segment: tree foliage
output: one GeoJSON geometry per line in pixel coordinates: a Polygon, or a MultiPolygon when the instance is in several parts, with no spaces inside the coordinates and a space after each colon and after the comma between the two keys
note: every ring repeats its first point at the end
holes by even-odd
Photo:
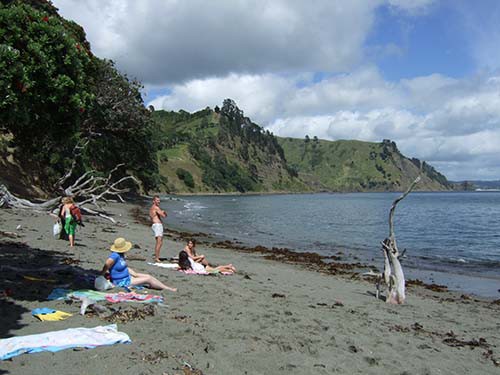
{"type": "Polygon", "coordinates": [[[134,172],[145,184],[147,189],[153,187],[157,184],[157,166],[155,153],[158,145],[153,143],[153,123],[150,111],[144,107],[143,101],[140,93],[141,85],[138,81],[130,80],[115,69],[113,61],[97,60],[93,64],[91,78],[91,88],[94,96],[81,127],[81,136],[91,140],[85,154],[87,165],[93,169],[106,171],[121,163],[125,163],[129,170],[134,172]]]}
{"type": "Polygon", "coordinates": [[[60,153],[69,150],[65,141],[78,130],[83,114],[93,98],[88,82],[88,70],[92,61],[92,55],[71,28],[66,27],[65,21],[58,17],[19,2],[14,2],[9,5],[0,4],[0,123],[3,129],[13,134],[18,145],[38,159],[56,152],[60,153]]]}
{"type": "Polygon", "coordinates": [[[76,145],[90,139],[78,165],[82,172],[90,168],[106,173],[119,163],[125,163],[127,172],[135,173],[143,182],[147,189],[157,184],[156,146],[153,142],[151,113],[145,108],[140,93],[141,85],[118,72],[112,62],[101,60],[92,55],[83,30],[80,26],[59,16],[50,2],[44,0],[10,1],[2,0],[0,4],[0,131],[12,134],[18,160],[30,166],[48,187],[73,161],[73,150],[76,145]]]}
{"type": "Polygon", "coordinates": [[[177,177],[184,182],[186,186],[190,188],[194,188],[195,186],[194,180],[192,174],[188,171],[182,168],[177,168],[176,173],[177,177]]]}

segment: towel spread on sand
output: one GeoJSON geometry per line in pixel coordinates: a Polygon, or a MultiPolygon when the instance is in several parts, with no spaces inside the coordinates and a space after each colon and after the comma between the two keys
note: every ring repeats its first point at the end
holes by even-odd
{"type": "Polygon", "coordinates": [[[54,288],[50,294],[47,298],[49,300],[60,300],[69,299],[72,297],[78,298],[80,297],[84,297],[92,299],[96,301],[101,301],[105,300],[108,293],[91,290],[78,290],[76,291],[68,289],[58,288],[54,288]]]}
{"type": "Polygon", "coordinates": [[[48,308],[37,308],[33,310],[32,311],[32,315],[42,321],[58,321],[66,319],[72,316],[72,314],[48,308]]]}
{"type": "Polygon", "coordinates": [[[45,351],[55,352],[66,349],[79,347],[84,348],[94,348],[99,346],[116,344],[117,343],[130,343],[131,341],[128,335],[122,332],[118,332],[116,323],[105,326],[100,326],[93,328],[75,328],[32,335],[14,337],[0,340],[0,360],[6,360],[15,356],[27,353],[33,353],[45,351]]]}
{"type": "Polygon", "coordinates": [[[211,271],[207,272],[206,270],[196,270],[190,269],[188,270],[179,270],[179,272],[190,275],[233,275],[233,273],[229,272],[211,271]]]}
{"type": "Polygon", "coordinates": [[[160,262],[154,263],[148,262],[149,265],[151,265],[163,268],[171,269],[175,269],[179,268],[178,264],[176,263],[158,263],[160,262]]]}
{"type": "Polygon", "coordinates": [[[113,303],[124,302],[149,303],[163,303],[164,300],[162,296],[145,294],[147,295],[132,292],[126,293],[122,292],[116,293],[109,293],[92,290],[79,290],[75,291],[66,289],[55,288],[48,297],[49,300],[58,300],[74,298],[79,299],[85,298],[97,301],[101,301],[106,300],[113,303]]]}
{"type": "Polygon", "coordinates": [[[210,274],[206,271],[204,270],[195,270],[191,269],[185,270],[180,269],[179,272],[190,275],[208,275],[210,274]]]}
{"type": "Polygon", "coordinates": [[[164,300],[162,296],[152,295],[146,295],[132,292],[128,293],[119,292],[121,293],[109,294],[106,296],[106,300],[113,303],[124,302],[150,303],[163,303],[164,300]]]}

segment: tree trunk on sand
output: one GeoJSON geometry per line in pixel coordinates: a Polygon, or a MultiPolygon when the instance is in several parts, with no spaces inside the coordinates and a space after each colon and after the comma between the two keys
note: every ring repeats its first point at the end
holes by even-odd
{"type": "Polygon", "coordinates": [[[382,279],[386,285],[387,289],[386,296],[386,302],[393,304],[403,304],[405,301],[405,279],[402,267],[399,259],[404,255],[404,251],[400,254],[397,246],[394,229],[394,223],[393,221],[396,205],[408,195],[412,191],[416,184],[420,181],[420,177],[417,177],[409,187],[406,192],[399,197],[394,201],[390,210],[389,219],[389,237],[382,241],[382,251],[384,255],[384,271],[379,280],[377,287],[377,298],[379,295],[380,279],[382,279]]]}
{"type": "Polygon", "coordinates": [[[126,188],[118,187],[125,182],[131,180],[138,184],[139,182],[134,176],[125,176],[116,181],[113,181],[113,173],[117,171],[124,164],[119,164],[111,171],[107,177],[103,177],[95,176],[95,171],[89,171],[78,177],[74,183],[66,187],[62,185],[68,180],[71,175],[73,168],[64,176],[60,179],[55,187],[61,194],[56,197],[43,202],[36,203],[28,200],[17,197],[10,192],[5,185],[0,185],[0,207],[7,207],[17,209],[29,209],[42,212],[51,212],[60,205],[61,198],[65,196],[71,196],[76,200],[78,205],[83,212],[101,217],[115,223],[117,222],[105,212],[99,205],[99,201],[106,201],[111,198],[116,198],[123,202],[122,194],[130,190],[126,188]],[[84,206],[91,203],[95,208],[94,210],[84,206]]]}

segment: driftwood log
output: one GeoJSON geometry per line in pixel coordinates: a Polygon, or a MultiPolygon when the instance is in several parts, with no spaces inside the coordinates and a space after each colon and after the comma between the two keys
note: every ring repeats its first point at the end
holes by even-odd
{"type": "Polygon", "coordinates": [[[403,304],[406,298],[405,291],[405,279],[400,259],[404,254],[404,251],[400,253],[397,246],[396,238],[394,228],[394,215],[397,204],[409,194],[420,180],[420,175],[413,182],[405,192],[392,203],[389,215],[389,237],[388,237],[382,241],[382,251],[384,255],[384,270],[382,274],[377,274],[378,278],[377,283],[377,298],[380,298],[380,285],[382,281],[385,284],[387,289],[386,294],[386,302],[393,304],[403,304]]]}
{"type": "Polygon", "coordinates": [[[98,216],[115,223],[117,222],[99,205],[99,201],[107,201],[111,199],[117,199],[123,202],[122,194],[130,190],[127,188],[121,188],[124,182],[128,181],[132,181],[137,184],[140,182],[133,176],[125,176],[115,181],[113,174],[125,164],[120,164],[110,171],[107,177],[97,176],[95,171],[88,171],[81,175],[71,184],[67,186],[62,185],[69,180],[73,171],[73,167],[59,180],[55,190],[59,192],[58,196],[42,202],[33,202],[29,200],[18,197],[11,193],[5,185],[0,185],[0,207],[33,210],[41,212],[50,212],[59,206],[62,197],[67,196],[73,197],[82,211],[88,214],[98,216]],[[85,207],[90,204],[94,205],[93,208],[85,207]]]}

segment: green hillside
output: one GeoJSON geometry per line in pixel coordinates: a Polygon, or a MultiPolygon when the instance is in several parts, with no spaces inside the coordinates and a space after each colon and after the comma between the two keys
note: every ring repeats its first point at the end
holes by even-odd
{"type": "Polygon", "coordinates": [[[417,187],[421,190],[449,190],[451,186],[445,177],[428,164],[417,159],[408,159],[399,152],[395,143],[388,140],[378,143],[350,140],[328,141],[306,137],[305,139],[279,138],[279,142],[284,150],[286,158],[291,168],[297,171],[299,176],[303,181],[316,190],[339,191],[392,191],[405,189],[421,173],[422,180],[417,187]]]}
{"type": "Polygon", "coordinates": [[[234,102],[228,99],[224,101],[222,108],[213,110],[209,108],[192,114],[184,111],[177,112],[155,111],[153,117],[157,123],[156,138],[160,141],[158,157],[162,188],[169,192],[259,192],[304,191],[310,190],[287,166],[282,149],[275,136],[264,130],[247,118],[234,102]]]}
{"type": "Polygon", "coordinates": [[[381,143],[354,141],[326,141],[315,138],[297,139],[276,137],[253,122],[240,110],[232,100],[226,99],[221,109],[217,107],[213,110],[208,108],[192,114],[185,111],[176,112],[156,111],[152,114],[157,126],[155,138],[159,141],[158,161],[161,178],[161,188],[168,192],[186,193],[213,192],[269,192],[288,191],[295,192],[318,191],[391,191],[405,189],[420,173],[423,178],[417,189],[424,190],[449,190],[450,186],[445,177],[425,162],[421,163],[418,159],[408,159],[400,153],[394,142],[385,140],[381,143]]]}

